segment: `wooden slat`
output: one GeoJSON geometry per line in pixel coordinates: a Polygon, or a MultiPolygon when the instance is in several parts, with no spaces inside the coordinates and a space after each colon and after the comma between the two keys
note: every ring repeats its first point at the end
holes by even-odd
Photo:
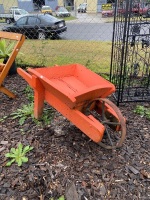
{"type": "Polygon", "coordinates": [[[11,98],[15,98],[15,95],[10,91],[3,86],[5,85],[2,85],[12,65],[15,60],[16,57],[25,39],[25,36],[21,34],[8,32],[4,32],[0,31],[0,40],[3,39],[13,40],[17,42],[16,43],[10,56],[9,57],[9,58],[6,64],[4,64],[0,63],[0,92],[1,92],[7,95],[11,98]]]}
{"type": "Polygon", "coordinates": [[[15,33],[9,32],[0,31],[0,38],[7,39],[14,40],[18,41],[21,40],[22,36],[22,34],[15,33]]]}

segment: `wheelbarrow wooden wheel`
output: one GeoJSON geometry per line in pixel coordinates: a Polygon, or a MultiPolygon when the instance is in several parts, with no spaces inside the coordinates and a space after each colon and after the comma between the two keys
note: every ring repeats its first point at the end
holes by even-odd
{"type": "Polygon", "coordinates": [[[89,103],[88,109],[92,115],[98,119],[105,127],[105,131],[103,139],[98,144],[104,148],[109,149],[113,149],[121,147],[125,139],[126,135],[126,125],[125,120],[119,109],[114,103],[109,100],[105,98],[98,98],[89,103]]]}

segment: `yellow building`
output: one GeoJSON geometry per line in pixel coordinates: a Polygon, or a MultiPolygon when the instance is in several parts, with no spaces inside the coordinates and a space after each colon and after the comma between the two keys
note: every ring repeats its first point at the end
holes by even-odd
{"type": "Polygon", "coordinates": [[[53,1],[47,0],[0,0],[0,6],[3,6],[5,11],[7,12],[11,6],[18,6],[19,4],[19,7],[28,11],[29,12],[34,10],[34,6],[31,4],[34,4],[36,2],[40,2],[40,6],[38,7],[41,7],[41,2],[43,2],[43,5],[49,5],[48,3],[52,3],[50,4],[54,10],[57,5],[59,6],[63,6],[67,7],[70,6],[71,8],[71,10],[75,10],[76,11],[80,4],[85,3],[87,3],[87,13],[97,13],[102,11],[102,4],[105,4],[111,2],[115,2],[115,0],[57,0],[53,1]],[[44,3],[45,1],[45,4],[44,3]],[[53,5],[54,4],[56,5],[53,5]]]}
{"type": "Polygon", "coordinates": [[[87,3],[87,0],[58,0],[58,6],[65,6],[65,7],[69,6],[69,5],[73,7],[74,10],[77,9],[78,6],[83,3],[87,3]]]}
{"type": "Polygon", "coordinates": [[[14,6],[18,6],[18,0],[0,0],[0,4],[3,5],[5,11],[7,12],[8,11],[10,7],[14,6]]]}
{"type": "Polygon", "coordinates": [[[97,0],[87,0],[87,6],[88,4],[87,9],[87,13],[97,13],[97,0]]]}
{"type": "Polygon", "coordinates": [[[94,13],[101,12],[102,6],[102,4],[106,4],[108,0],[58,0],[58,6],[64,6],[66,7],[70,5],[71,6],[72,6],[74,10],[77,10],[78,6],[83,3],[87,3],[87,13],[94,13]]]}

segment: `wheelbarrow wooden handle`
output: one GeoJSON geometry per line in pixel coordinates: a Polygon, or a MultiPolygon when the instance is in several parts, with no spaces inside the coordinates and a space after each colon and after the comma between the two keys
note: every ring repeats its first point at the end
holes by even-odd
{"type": "Polygon", "coordinates": [[[31,75],[21,68],[17,68],[17,70],[18,74],[24,78],[33,89],[33,85],[32,76],[31,75]]]}

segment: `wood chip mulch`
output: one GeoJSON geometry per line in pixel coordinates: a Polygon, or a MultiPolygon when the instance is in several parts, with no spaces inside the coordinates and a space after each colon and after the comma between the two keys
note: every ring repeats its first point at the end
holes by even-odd
{"type": "Polygon", "coordinates": [[[29,103],[27,96],[24,91],[28,84],[18,75],[7,76],[5,82],[5,86],[17,94],[17,98],[11,100],[0,92],[0,119],[4,119],[0,121],[0,200],[49,200],[52,198],[57,199],[63,194],[67,200],[122,200],[146,200],[150,199],[150,123],[147,119],[136,114],[133,111],[137,105],[142,105],[150,107],[150,103],[128,103],[120,105],[120,109],[127,120],[127,136],[122,148],[115,150],[107,150],[102,148],[92,141],[58,112],[54,110],[54,114],[53,118],[48,125],[41,125],[37,124],[29,117],[21,127],[17,119],[13,119],[10,115],[23,105],[29,103]],[[8,167],[5,166],[7,162],[5,155],[12,147],[17,148],[18,143],[22,143],[24,146],[29,145],[35,148],[27,154],[29,161],[20,167],[15,163],[8,167]]]}

